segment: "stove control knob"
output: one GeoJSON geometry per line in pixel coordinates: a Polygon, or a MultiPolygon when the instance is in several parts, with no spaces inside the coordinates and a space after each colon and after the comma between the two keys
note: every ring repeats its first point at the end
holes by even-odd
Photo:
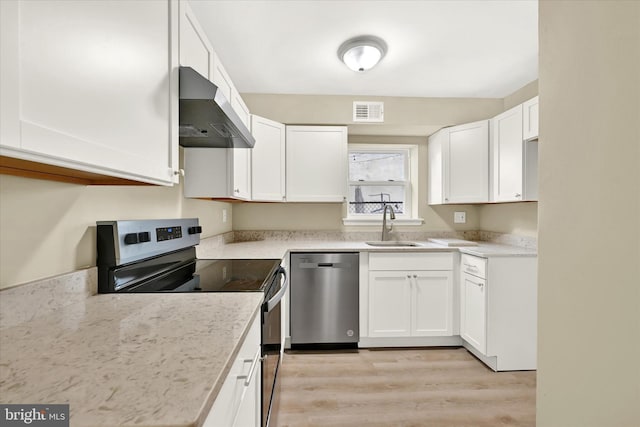
{"type": "Polygon", "coordinates": [[[139,243],[139,238],[138,233],[129,233],[124,236],[124,243],[127,244],[135,244],[139,243]]]}
{"type": "Polygon", "coordinates": [[[193,226],[188,228],[188,234],[198,234],[202,233],[202,227],[200,226],[193,226]]]}
{"type": "Polygon", "coordinates": [[[150,233],[148,232],[139,232],[138,235],[138,241],[141,243],[145,242],[149,242],[151,240],[150,237],[150,233]]]}

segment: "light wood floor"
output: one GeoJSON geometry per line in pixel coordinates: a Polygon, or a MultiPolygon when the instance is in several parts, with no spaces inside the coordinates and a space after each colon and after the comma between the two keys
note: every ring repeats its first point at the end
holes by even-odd
{"type": "Polygon", "coordinates": [[[462,348],[433,349],[363,350],[348,352],[291,352],[285,354],[280,373],[280,404],[273,427],[347,426],[386,427],[466,427],[535,426],[535,400],[536,372],[493,372],[462,348]]]}

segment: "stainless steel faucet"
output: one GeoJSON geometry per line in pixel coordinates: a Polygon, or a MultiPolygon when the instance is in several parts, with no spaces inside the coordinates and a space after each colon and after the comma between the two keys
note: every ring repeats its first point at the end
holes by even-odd
{"type": "Polygon", "coordinates": [[[383,212],[382,235],[381,240],[384,241],[389,240],[389,234],[392,230],[393,225],[391,224],[387,229],[386,220],[387,215],[386,217],[387,208],[391,209],[390,210],[389,220],[395,220],[395,213],[392,206],[388,204],[387,203],[384,207],[383,212]]]}

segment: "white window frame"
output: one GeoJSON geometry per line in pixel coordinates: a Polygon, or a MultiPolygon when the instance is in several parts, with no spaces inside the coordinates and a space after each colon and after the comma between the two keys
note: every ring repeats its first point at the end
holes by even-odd
{"type": "MultiPolygon", "coordinates": [[[[405,154],[405,181],[351,181],[349,180],[347,184],[349,188],[354,185],[366,185],[405,186],[405,208],[403,214],[396,214],[396,219],[394,223],[400,225],[421,225],[424,221],[418,217],[418,193],[417,189],[418,175],[418,145],[400,144],[358,144],[348,144],[348,152],[349,156],[352,152],[387,153],[391,153],[396,152],[405,154]]],[[[342,219],[344,225],[377,225],[382,223],[382,215],[378,213],[374,214],[358,214],[349,212],[348,199],[346,209],[346,217],[342,219]]]]}

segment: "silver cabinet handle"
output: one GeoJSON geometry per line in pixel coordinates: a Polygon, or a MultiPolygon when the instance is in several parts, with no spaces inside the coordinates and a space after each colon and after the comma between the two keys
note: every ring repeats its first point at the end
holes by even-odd
{"type": "Polygon", "coordinates": [[[259,347],[254,358],[252,359],[245,359],[244,362],[252,362],[249,372],[245,375],[242,375],[238,376],[238,379],[245,379],[244,384],[245,388],[249,386],[256,367],[261,358],[260,357],[261,350],[259,347]]]}
{"type": "MultiPolygon", "coordinates": [[[[245,375],[241,375],[236,378],[241,379],[245,380],[243,384],[244,385],[240,399],[240,402],[244,400],[246,393],[251,382],[251,378],[253,377],[258,362],[264,360],[265,356],[264,358],[260,357],[261,352],[261,348],[259,347],[254,358],[255,359],[245,359],[244,362],[252,362],[249,372],[245,375]]],[[[233,421],[231,425],[235,425],[240,412],[241,407],[243,406],[239,405],[236,409],[233,417],[233,421]]]]}
{"type": "Polygon", "coordinates": [[[520,193],[516,193],[515,196],[516,198],[520,198],[521,196],[521,194],[520,193]]]}
{"type": "Polygon", "coordinates": [[[484,285],[483,283],[477,283],[467,279],[467,281],[481,288],[482,289],[484,285]]]}
{"type": "Polygon", "coordinates": [[[411,277],[411,275],[409,274],[407,274],[407,279],[410,279],[411,277]]]}
{"type": "Polygon", "coordinates": [[[478,270],[478,267],[477,266],[465,263],[464,262],[465,267],[470,268],[468,269],[478,270]]]}
{"type": "Polygon", "coordinates": [[[415,273],[413,276],[414,279],[417,279],[417,275],[415,273]]]}

